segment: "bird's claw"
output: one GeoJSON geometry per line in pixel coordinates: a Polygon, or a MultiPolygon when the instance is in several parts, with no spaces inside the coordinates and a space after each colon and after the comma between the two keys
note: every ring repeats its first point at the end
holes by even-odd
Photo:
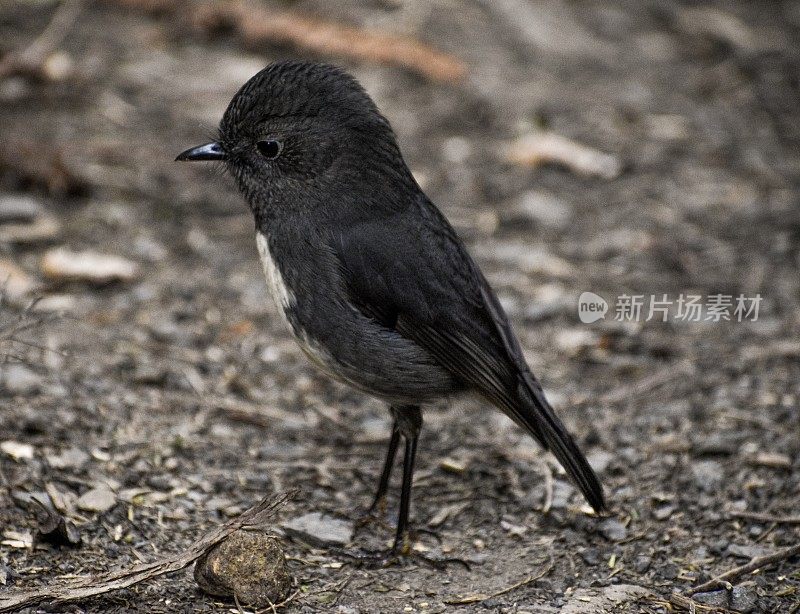
{"type": "Polygon", "coordinates": [[[387,512],[387,503],[385,498],[379,498],[369,508],[358,516],[354,522],[356,532],[369,525],[374,524],[388,530],[392,528],[390,524],[385,519],[387,512]]]}

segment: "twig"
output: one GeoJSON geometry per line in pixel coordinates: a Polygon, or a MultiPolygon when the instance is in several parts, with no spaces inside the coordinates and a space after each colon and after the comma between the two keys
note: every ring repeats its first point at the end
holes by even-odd
{"type": "Polygon", "coordinates": [[[6,54],[0,61],[0,79],[15,73],[26,73],[37,74],[42,71],[42,66],[47,58],[64,39],[82,11],[84,0],[64,0],[54,13],[52,18],[45,30],[24,49],[6,54]]]}
{"type": "MultiPolygon", "coordinates": [[[[21,311],[13,321],[7,322],[0,319],[0,363],[10,362],[10,359],[14,359],[18,362],[27,362],[23,356],[18,356],[15,352],[18,346],[21,346],[38,349],[44,352],[50,352],[61,353],[57,351],[37,343],[20,337],[21,334],[41,327],[45,324],[58,318],[56,314],[45,315],[34,313],[34,309],[38,301],[36,298],[28,307],[21,311]]],[[[4,299],[0,288],[0,307],[2,307],[4,299]]]]}
{"type": "Polygon", "coordinates": [[[67,581],[61,584],[52,581],[46,588],[28,591],[17,591],[0,596],[0,613],[8,612],[47,601],[54,605],[58,605],[78,601],[128,587],[187,567],[212,547],[239,529],[260,527],[274,514],[276,510],[294,495],[292,491],[273,497],[266,497],[257,504],[237,517],[216,528],[182,552],[170,555],[149,563],[139,564],[129,568],[115,571],[99,576],[67,581]]]}
{"type": "Polygon", "coordinates": [[[288,597],[282,602],[270,605],[269,610],[265,609],[256,612],[256,614],[267,614],[267,612],[274,612],[279,609],[285,607],[289,603],[300,593],[300,589],[297,589],[288,597]]]}
{"type": "Polygon", "coordinates": [[[690,590],[690,594],[694,594],[711,590],[720,586],[724,586],[730,589],[730,581],[738,578],[743,575],[782,561],[790,558],[796,555],[800,554],[800,543],[793,545],[771,554],[753,558],[749,563],[730,570],[690,590]]]}
{"type": "Polygon", "coordinates": [[[456,597],[443,602],[448,605],[462,605],[482,602],[508,593],[516,589],[527,585],[545,576],[552,570],[554,563],[551,558],[542,570],[512,585],[490,594],[476,593],[456,597]]]}
{"type": "Polygon", "coordinates": [[[686,596],[676,593],[672,593],[669,598],[669,604],[679,608],[687,610],[693,614],[699,611],[705,611],[718,613],[721,612],[730,612],[732,611],[718,606],[711,606],[702,604],[686,596]]]}
{"type": "Polygon", "coordinates": [[[767,523],[787,524],[794,525],[800,525],[800,516],[776,516],[766,513],[739,511],[732,511],[727,514],[732,518],[736,518],[752,520],[767,523]]]}

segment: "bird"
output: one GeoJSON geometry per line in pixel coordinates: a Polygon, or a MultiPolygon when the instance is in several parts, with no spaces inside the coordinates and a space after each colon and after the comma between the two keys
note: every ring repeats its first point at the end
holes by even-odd
{"type": "Polygon", "coordinates": [[[588,462],[554,410],[530,368],[499,299],[445,215],[428,199],[404,160],[391,125],[356,79],[339,67],[305,60],[278,60],[250,78],[233,97],[221,119],[217,139],[179,153],[175,161],[218,161],[232,176],[254,216],[257,248],[269,289],[283,319],[308,359],[328,376],[387,404],[394,424],[371,511],[385,505],[393,466],[402,439],[404,445],[402,482],[395,536],[390,552],[400,556],[411,554],[409,519],[413,475],[424,405],[471,393],[502,411],[558,460],[593,509],[599,513],[606,507],[602,486],[588,462]]]}

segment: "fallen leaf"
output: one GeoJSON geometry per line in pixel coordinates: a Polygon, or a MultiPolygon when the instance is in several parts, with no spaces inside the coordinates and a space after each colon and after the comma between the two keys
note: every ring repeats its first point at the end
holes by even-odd
{"type": "Polygon", "coordinates": [[[54,508],[58,511],[64,514],[71,514],[73,511],[76,498],[75,494],[71,492],[63,492],[52,482],[47,482],[45,485],[45,490],[54,508]]]}
{"type": "Polygon", "coordinates": [[[58,513],[43,505],[41,507],[45,514],[43,519],[39,523],[36,536],[36,542],[43,541],[58,546],[78,546],[81,542],[81,537],[75,525],[58,513]]]}

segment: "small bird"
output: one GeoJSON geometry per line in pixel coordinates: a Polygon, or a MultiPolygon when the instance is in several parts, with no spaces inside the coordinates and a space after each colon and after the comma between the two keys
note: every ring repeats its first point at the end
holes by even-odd
{"type": "Polygon", "coordinates": [[[404,161],[389,123],[356,80],[338,67],[303,61],[282,61],[271,64],[251,78],[236,94],[222,117],[218,140],[189,149],[176,156],[178,161],[220,160],[235,179],[254,216],[258,251],[271,293],[301,349],[316,366],[333,378],[387,403],[394,420],[388,450],[371,510],[384,505],[392,468],[402,436],[404,443],[403,476],[398,520],[392,553],[410,554],[409,513],[414,464],[422,421],[421,405],[466,392],[475,393],[505,413],[557,458],[592,507],[598,512],[604,509],[604,495],[596,475],[547,400],[540,385],[527,364],[508,319],[492,288],[443,214],[425,195],[404,161]]]}

